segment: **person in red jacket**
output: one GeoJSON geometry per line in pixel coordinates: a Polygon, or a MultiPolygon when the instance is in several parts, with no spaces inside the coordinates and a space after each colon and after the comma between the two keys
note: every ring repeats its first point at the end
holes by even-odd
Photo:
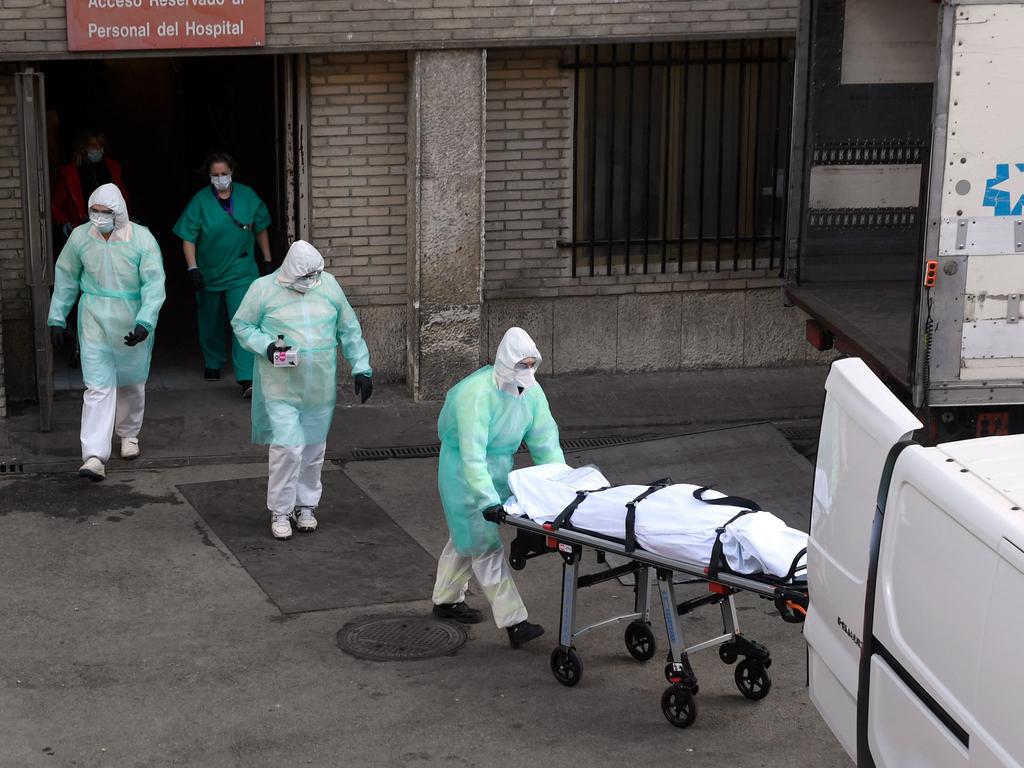
{"type": "Polygon", "coordinates": [[[94,190],[106,182],[115,184],[127,202],[128,196],[123,180],[121,164],[105,154],[105,137],[99,132],[89,132],[82,137],[78,144],[72,161],[61,167],[54,183],[51,198],[52,216],[66,239],[74,228],[88,221],[87,201],[94,190]]]}

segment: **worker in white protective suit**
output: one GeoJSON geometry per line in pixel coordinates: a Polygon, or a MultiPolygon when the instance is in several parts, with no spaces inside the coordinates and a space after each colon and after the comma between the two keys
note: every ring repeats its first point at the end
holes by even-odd
{"type": "Polygon", "coordinates": [[[440,558],[433,597],[435,615],[465,623],[479,623],[482,619],[481,611],[467,606],[464,600],[471,572],[477,578],[490,604],[496,625],[507,630],[513,648],[544,634],[542,626],[527,621],[527,611],[509,571],[496,523],[505,515],[500,503],[509,497],[508,477],[517,449],[525,441],[535,464],[564,463],[557,428],[544,393],[534,376],[542,358],[533,340],[523,329],[510,327],[498,346],[494,366],[484,366],[455,385],[448,393],[437,424],[441,445],[438,485],[450,536],[440,558]]]}
{"type": "Polygon", "coordinates": [[[66,317],[81,293],[78,314],[78,332],[83,380],[85,384],[80,438],[84,462],[78,475],[96,481],[104,479],[114,431],[121,439],[120,452],[123,459],[134,459],[140,455],[139,439],[145,403],[145,385],[148,378],[158,314],[165,299],[165,278],[160,248],[147,227],[129,221],[124,197],[116,185],[109,183],[97,187],[88,199],[89,221],[74,228],[56,263],[54,289],[48,316],[52,344],[56,347],[63,345],[66,317]]]}
{"type": "Polygon", "coordinates": [[[353,370],[355,392],[364,404],[373,392],[368,350],[357,318],[337,280],[325,270],[323,257],[310,243],[299,240],[292,244],[279,270],[252,282],[231,322],[236,338],[244,348],[256,354],[252,402],[252,442],[269,445],[267,505],[271,514],[271,534],[277,539],[290,539],[293,521],[300,532],[312,532],[318,527],[315,512],[322,494],[321,474],[329,431],[337,399],[337,348],[339,343],[353,370]],[[275,365],[275,356],[286,357],[289,350],[298,351],[297,365],[275,365]]]}

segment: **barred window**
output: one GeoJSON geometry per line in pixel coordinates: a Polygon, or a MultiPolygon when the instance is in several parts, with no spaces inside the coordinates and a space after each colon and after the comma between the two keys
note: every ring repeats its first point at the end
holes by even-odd
{"type": "Polygon", "coordinates": [[[575,70],[575,127],[573,165],[573,241],[573,275],[764,269],[782,270],[793,70],[791,39],[749,40],[579,46],[568,66],[575,70]]]}

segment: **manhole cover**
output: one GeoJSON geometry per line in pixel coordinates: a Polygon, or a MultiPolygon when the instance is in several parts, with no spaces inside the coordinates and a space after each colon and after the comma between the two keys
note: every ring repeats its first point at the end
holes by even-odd
{"type": "Polygon", "coordinates": [[[406,660],[431,658],[452,653],[462,647],[468,638],[462,626],[425,617],[408,616],[363,618],[346,624],[337,634],[337,645],[344,651],[359,658],[378,661],[406,660]]]}

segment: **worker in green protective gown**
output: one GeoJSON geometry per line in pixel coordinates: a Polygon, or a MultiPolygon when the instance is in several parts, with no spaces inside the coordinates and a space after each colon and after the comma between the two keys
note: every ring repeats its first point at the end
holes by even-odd
{"type": "Polygon", "coordinates": [[[310,532],[318,527],[314,512],[321,498],[321,471],[337,396],[337,348],[339,344],[353,371],[355,392],[364,404],[373,392],[368,350],[357,318],[335,277],[324,271],[324,259],[311,244],[300,240],[292,244],[279,270],[252,283],[233,318],[232,327],[239,342],[256,357],[252,413],[252,442],[269,445],[267,505],[271,514],[271,532],[276,539],[289,539],[293,521],[299,531],[310,532]],[[286,355],[291,349],[298,352],[297,365],[275,366],[275,355],[286,355]]]}
{"type": "MultiPolygon", "coordinates": [[[[251,188],[232,180],[236,164],[233,158],[225,153],[213,153],[206,159],[211,183],[195,194],[173,228],[174,233],[181,238],[189,276],[196,290],[199,342],[205,365],[204,375],[207,380],[218,380],[227,358],[227,328],[251,283],[262,273],[269,271],[271,255],[267,230],[271,222],[267,207],[251,188]],[[259,246],[261,259],[258,266],[254,256],[254,244],[259,246]]],[[[232,361],[236,380],[244,398],[252,395],[253,356],[233,338],[232,361]]]]}
{"type": "Polygon", "coordinates": [[[545,394],[533,375],[542,358],[532,339],[523,329],[510,327],[499,344],[494,365],[481,368],[455,385],[448,393],[438,421],[438,432],[441,442],[438,485],[450,536],[440,558],[433,596],[435,616],[473,624],[483,619],[479,610],[467,606],[464,601],[471,571],[479,582],[491,606],[496,625],[507,630],[513,648],[543,634],[543,627],[527,621],[527,611],[509,571],[495,521],[503,515],[501,504],[510,494],[508,479],[515,453],[524,440],[535,463],[565,463],[556,427],[545,394]]]}
{"type": "Polygon", "coordinates": [[[114,431],[121,439],[121,458],[134,460],[140,453],[138,436],[142,425],[145,400],[145,386],[149,373],[158,314],[165,298],[163,261],[157,242],[147,228],[130,221],[121,191],[112,182],[97,187],[88,199],[89,221],[74,228],[56,263],[53,294],[47,320],[55,348],[63,343],[67,314],[81,295],[77,320],[83,378],[85,386],[80,434],[83,462],[78,475],[97,481],[104,479],[114,431]]]}

